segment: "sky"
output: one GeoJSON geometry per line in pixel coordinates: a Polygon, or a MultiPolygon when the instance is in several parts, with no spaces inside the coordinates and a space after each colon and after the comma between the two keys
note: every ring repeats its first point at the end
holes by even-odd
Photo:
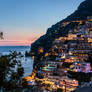
{"type": "Polygon", "coordinates": [[[46,30],[54,24],[60,21],[65,18],[76,10],[79,5],[83,0],[0,0],[0,32],[1,30],[4,34],[4,39],[2,40],[0,40],[0,46],[15,45],[29,45],[42,35],[46,33],[46,30]]]}

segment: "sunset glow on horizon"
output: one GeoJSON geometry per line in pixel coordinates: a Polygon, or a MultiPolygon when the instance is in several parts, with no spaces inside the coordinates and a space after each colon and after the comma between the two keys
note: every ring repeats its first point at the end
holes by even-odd
{"type": "MultiPolygon", "coordinates": [[[[41,34],[36,36],[31,37],[31,39],[27,40],[8,40],[4,39],[0,40],[0,46],[30,46],[34,41],[35,43],[35,39],[36,40],[41,36],[44,34],[41,34]]],[[[17,39],[17,38],[16,37],[16,39],[17,39]]],[[[26,39],[26,38],[25,37],[25,39],[26,39]]]]}
{"type": "Polygon", "coordinates": [[[0,31],[4,33],[4,40],[0,40],[0,46],[19,45],[30,45],[41,36],[46,33],[46,30],[52,25],[65,18],[70,14],[74,12],[77,8],[80,3],[81,2],[85,0],[57,0],[59,1],[55,0],[0,0],[0,31]]]}
{"type": "Polygon", "coordinates": [[[25,41],[20,40],[22,41],[17,40],[19,41],[17,41],[13,40],[15,41],[11,40],[13,41],[9,40],[3,40],[5,41],[0,41],[0,46],[29,46],[31,42],[25,41]]]}

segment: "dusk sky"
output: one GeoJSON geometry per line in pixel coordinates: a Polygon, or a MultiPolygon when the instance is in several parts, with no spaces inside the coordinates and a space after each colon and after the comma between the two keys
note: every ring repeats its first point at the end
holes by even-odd
{"type": "Polygon", "coordinates": [[[46,32],[47,28],[51,27],[51,26],[59,21],[60,21],[65,18],[76,10],[79,5],[83,0],[0,0],[0,31],[4,32],[4,40],[0,40],[0,45],[29,45],[35,40],[46,32]]]}

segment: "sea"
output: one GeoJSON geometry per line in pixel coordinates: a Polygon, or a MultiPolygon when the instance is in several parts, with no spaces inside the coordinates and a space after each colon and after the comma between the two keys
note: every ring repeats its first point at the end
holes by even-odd
{"type": "Polygon", "coordinates": [[[22,57],[21,59],[21,63],[24,68],[24,77],[31,75],[33,68],[33,61],[31,57],[25,57],[25,50],[26,51],[30,51],[30,46],[0,46],[0,55],[7,55],[11,52],[9,51],[15,51],[23,53],[21,54],[24,55],[23,59],[22,57]]]}

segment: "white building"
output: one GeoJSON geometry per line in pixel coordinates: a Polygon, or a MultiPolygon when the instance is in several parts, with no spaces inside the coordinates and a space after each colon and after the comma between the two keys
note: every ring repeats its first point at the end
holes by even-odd
{"type": "Polygon", "coordinates": [[[90,72],[91,68],[90,63],[79,63],[75,64],[75,65],[73,69],[74,71],[79,72],[90,72]]]}

